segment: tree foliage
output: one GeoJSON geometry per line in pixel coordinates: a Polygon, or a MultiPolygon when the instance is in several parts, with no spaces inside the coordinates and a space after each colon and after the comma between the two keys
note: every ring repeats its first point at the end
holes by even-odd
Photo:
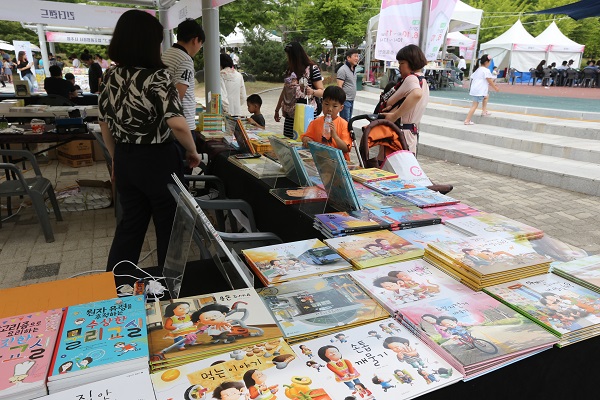
{"type": "Polygon", "coordinates": [[[274,41],[268,39],[264,30],[258,30],[258,32],[248,31],[244,31],[248,43],[241,54],[240,61],[246,71],[254,75],[259,80],[275,82],[281,81],[283,73],[287,66],[287,60],[284,55],[281,43],[274,41]]]}

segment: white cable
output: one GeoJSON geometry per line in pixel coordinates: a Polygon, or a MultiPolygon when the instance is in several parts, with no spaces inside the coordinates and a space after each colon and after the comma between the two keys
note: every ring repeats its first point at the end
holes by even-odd
{"type": "Polygon", "coordinates": [[[106,270],[89,270],[91,271],[86,271],[75,274],[69,277],[68,279],[76,277],[83,275],[94,273],[106,272],[106,270]]]}
{"type": "MultiPolygon", "coordinates": [[[[150,280],[146,286],[145,291],[147,295],[151,295],[154,297],[154,301],[158,301],[164,297],[164,293],[166,289],[159,281],[159,279],[166,279],[166,277],[155,277],[150,274],[144,270],[134,263],[128,260],[122,260],[114,265],[112,269],[113,275],[116,277],[126,277],[133,278],[136,282],[142,278],[126,274],[116,274],[115,270],[120,264],[124,263],[128,263],[134,266],[138,270],[144,273],[150,280]]],[[[117,296],[121,297],[130,295],[122,293],[117,296]]],[[[152,250],[147,256],[151,254],[155,250],[152,250]]],[[[118,289],[125,285],[121,285],[116,289],[118,289]]]]}
{"type": "Polygon", "coordinates": [[[24,202],[22,202],[19,207],[17,211],[9,216],[8,216],[1,220],[3,222],[4,222],[10,219],[19,214],[19,213],[24,206],[24,202]]]}

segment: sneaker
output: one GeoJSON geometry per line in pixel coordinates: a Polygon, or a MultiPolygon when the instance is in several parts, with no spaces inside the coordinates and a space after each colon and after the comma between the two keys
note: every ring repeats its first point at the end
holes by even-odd
{"type": "Polygon", "coordinates": [[[465,120],[464,125],[475,125],[474,122],[470,121],[466,121],[465,120]]]}

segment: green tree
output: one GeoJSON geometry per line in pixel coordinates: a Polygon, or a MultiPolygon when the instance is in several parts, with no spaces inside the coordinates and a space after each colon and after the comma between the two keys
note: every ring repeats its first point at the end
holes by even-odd
{"type": "Polygon", "coordinates": [[[240,56],[240,62],[246,72],[253,74],[259,80],[275,82],[280,81],[287,66],[287,59],[284,54],[281,43],[274,41],[268,39],[264,30],[259,30],[256,33],[252,31],[244,31],[247,40],[247,44],[240,56]]]}

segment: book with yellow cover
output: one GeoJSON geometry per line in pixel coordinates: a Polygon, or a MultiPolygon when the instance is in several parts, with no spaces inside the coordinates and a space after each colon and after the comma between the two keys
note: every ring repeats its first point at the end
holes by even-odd
{"type": "Polygon", "coordinates": [[[350,171],[353,180],[360,182],[371,182],[388,179],[397,178],[398,176],[397,174],[376,168],[366,168],[364,169],[358,169],[350,171]]]}

